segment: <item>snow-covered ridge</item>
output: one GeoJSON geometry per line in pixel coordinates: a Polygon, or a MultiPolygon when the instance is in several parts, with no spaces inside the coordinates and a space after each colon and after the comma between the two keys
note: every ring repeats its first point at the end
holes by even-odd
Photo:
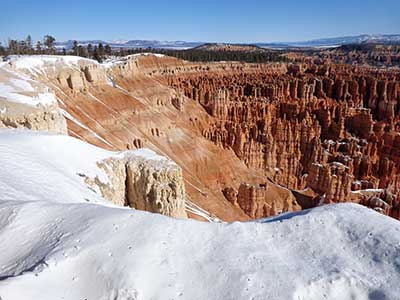
{"type": "Polygon", "coordinates": [[[5,63],[0,66],[0,100],[3,99],[9,101],[32,106],[47,105],[55,104],[57,100],[54,94],[48,87],[25,74],[12,69],[9,64],[5,63]]]}
{"type": "Polygon", "coordinates": [[[153,56],[159,58],[165,57],[165,55],[156,53],[136,53],[138,54],[134,54],[122,57],[116,57],[110,58],[103,62],[101,65],[108,69],[120,64],[126,63],[126,62],[135,58],[150,56],[153,56]]]}
{"type": "Polygon", "coordinates": [[[8,243],[0,243],[0,294],[3,300],[18,299],[66,300],[85,299],[191,299],[291,299],[302,300],[339,299],[343,300],[396,299],[400,291],[400,223],[366,208],[352,204],[327,206],[256,222],[226,224],[177,220],[149,213],[87,204],[62,204],[51,202],[40,202],[0,201],[0,238],[8,243]]]}
{"type": "Polygon", "coordinates": [[[89,179],[105,185],[111,184],[110,175],[105,168],[100,167],[101,162],[110,159],[122,159],[126,156],[139,158],[150,161],[154,161],[157,167],[160,161],[162,166],[176,166],[174,162],[147,149],[143,149],[126,152],[112,152],[94,146],[72,137],[28,130],[19,130],[1,129],[0,134],[0,181],[1,200],[11,200],[30,201],[34,200],[63,202],[61,203],[82,202],[108,203],[97,186],[88,186],[87,181],[89,179]]]}
{"type": "Polygon", "coordinates": [[[134,54],[123,57],[116,57],[108,59],[104,63],[100,63],[95,60],[82,57],[78,56],[63,55],[12,55],[7,57],[4,65],[9,64],[16,70],[29,70],[33,72],[43,71],[42,70],[47,67],[53,67],[53,68],[58,66],[77,67],[83,64],[91,64],[98,65],[103,67],[108,68],[112,67],[115,63],[118,64],[127,60],[134,58],[148,56],[154,56],[159,58],[164,56],[163,54],[151,53],[137,53],[139,54],[134,54]]]}
{"type": "Polygon", "coordinates": [[[12,55],[7,58],[7,61],[16,69],[35,69],[42,68],[48,66],[55,66],[59,64],[63,64],[71,67],[76,66],[81,62],[85,62],[93,64],[98,64],[98,62],[94,60],[77,56],[71,56],[49,55],[12,55]]]}
{"type": "Polygon", "coordinates": [[[103,80],[107,83],[107,78],[106,74],[108,70],[130,60],[140,57],[148,56],[163,57],[163,54],[141,53],[119,58],[112,58],[101,64],[94,60],[75,56],[45,55],[12,55],[7,57],[5,62],[0,63],[0,99],[32,106],[47,105],[51,105],[57,103],[57,99],[53,92],[46,84],[46,80],[55,77],[63,82],[64,85],[71,85],[70,88],[83,88],[85,85],[84,78],[90,76],[91,80],[103,80]],[[66,82],[69,76],[71,76],[70,83],[66,82]],[[60,72],[64,72],[62,76],[60,72]]]}

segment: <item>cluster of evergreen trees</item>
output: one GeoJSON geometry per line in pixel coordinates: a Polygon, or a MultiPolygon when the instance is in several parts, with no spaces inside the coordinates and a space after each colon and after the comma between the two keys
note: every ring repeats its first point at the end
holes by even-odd
{"type": "Polygon", "coordinates": [[[45,36],[42,41],[37,41],[35,45],[33,45],[31,36],[29,35],[23,40],[9,39],[7,47],[3,47],[0,42],[0,56],[14,55],[33,54],[42,54],[75,55],[98,60],[100,63],[106,55],[112,55],[112,51],[110,46],[108,45],[103,46],[101,43],[97,45],[88,44],[86,47],[79,45],[77,41],[73,41],[73,47],[71,50],[61,49],[56,49],[55,44],[56,39],[50,35],[45,36]]]}
{"type": "MultiPolygon", "coordinates": [[[[103,46],[102,42],[97,45],[93,45],[89,43],[86,48],[85,46],[79,45],[77,41],[74,41],[73,44],[72,51],[68,54],[94,59],[100,62],[104,59],[105,55],[106,56],[112,55],[112,50],[111,48],[108,44],[104,46],[103,46]]],[[[63,52],[65,52],[65,49],[63,49],[63,52]]]]}
{"type": "Polygon", "coordinates": [[[208,50],[195,48],[186,50],[141,48],[139,49],[113,49],[108,45],[104,45],[100,43],[97,45],[88,44],[87,46],[79,45],[78,41],[74,41],[72,49],[68,50],[64,48],[62,49],[56,49],[55,44],[55,38],[50,35],[46,35],[42,41],[37,41],[35,45],[32,45],[32,39],[29,34],[26,39],[22,40],[9,39],[7,47],[3,47],[0,43],[0,55],[4,56],[12,54],[49,54],[74,55],[94,59],[100,62],[107,56],[124,56],[132,54],[147,52],[159,53],[190,61],[208,62],[213,61],[238,61],[256,63],[260,63],[286,61],[287,59],[282,55],[282,51],[270,50],[260,51],[222,51],[208,50]]]}
{"type": "Polygon", "coordinates": [[[120,49],[112,52],[114,56],[122,56],[146,52],[163,54],[185,60],[199,62],[228,61],[237,61],[253,63],[282,62],[288,61],[286,57],[282,56],[283,52],[275,50],[266,50],[261,52],[249,51],[237,51],[215,50],[207,50],[194,48],[185,50],[167,49],[157,49],[148,48],[144,49],[127,49],[129,50],[120,49]]]}
{"type": "Polygon", "coordinates": [[[5,55],[36,54],[55,54],[56,50],[54,46],[55,38],[47,34],[43,39],[43,41],[39,41],[34,45],[33,45],[31,36],[29,35],[23,40],[9,39],[7,48],[0,45],[0,55],[5,55]]]}

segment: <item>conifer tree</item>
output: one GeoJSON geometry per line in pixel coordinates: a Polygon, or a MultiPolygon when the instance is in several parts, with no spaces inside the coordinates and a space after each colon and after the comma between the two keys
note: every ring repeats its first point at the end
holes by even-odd
{"type": "Polygon", "coordinates": [[[29,34],[25,40],[25,42],[26,50],[28,54],[32,54],[33,50],[32,45],[32,39],[30,35],[29,34]]]}
{"type": "Polygon", "coordinates": [[[47,50],[47,52],[51,54],[55,52],[54,46],[55,38],[49,35],[46,35],[44,38],[44,45],[46,46],[47,50]]]}
{"type": "Polygon", "coordinates": [[[75,39],[73,42],[73,48],[72,46],[73,54],[73,55],[77,56],[79,55],[78,50],[79,50],[78,47],[78,43],[75,39]]]}
{"type": "Polygon", "coordinates": [[[1,41],[0,44],[0,56],[5,56],[6,54],[5,48],[3,47],[1,41]]]}
{"type": "Polygon", "coordinates": [[[93,56],[93,47],[91,43],[90,42],[87,46],[87,51],[89,59],[90,58],[93,56]]]}
{"type": "Polygon", "coordinates": [[[102,62],[102,59],[99,53],[99,49],[96,45],[94,48],[93,55],[93,59],[97,60],[98,62],[102,62]]]}
{"type": "Polygon", "coordinates": [[[111,55],[112,54],[112,50],[110,46],[110,45],[107,44],[105,47],[105,54],[107,55],[111,55]]]}
{"type": "Polygon", "coordinates": [[[37,41],[36,46],[36,50],[37,54],[42,54],[42,45],[40,41],[37,41]]]}
{"type": "Polygon", "coordinates": [[[99,43],[98,46],[98,55],[101,57],[105,56],[104,55],[104,51],[105,51],[104,47],[102,43],[99,43]]]}

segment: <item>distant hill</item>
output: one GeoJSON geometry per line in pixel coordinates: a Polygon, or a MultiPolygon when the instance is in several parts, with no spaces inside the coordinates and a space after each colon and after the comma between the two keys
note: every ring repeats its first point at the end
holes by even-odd
{"type": "MultiPolygon", "coordinates": [[[[391,44],[400,45],[400,34],[389,35],[381,34],[372,35],[364,34],[365,35],[325,38],[306,41],[290,42],[252,43],[253,47],[248,44],[236,44],[218,43],[198,42],[176,41],[139,40],[122,40],[116,41],[94,40],[82,40],[78,41],[79,45],[86,46],[89,44],[96,45],[100,43],[104,45],[108,44],[115,49],[121,48],[128,49],[148,48],[159,49],[172,49],[183,50],[203,46],[207,48],[218,47],[235,46],[235,49],[239,49],[239,47],[249,47],[272,48],[278,49],[295,48],[317,48],[332,47],[351,44],[376,43],[377,44],[391,44]]],[[[68,50],[73,47],[73,40],[70,40],[62,42],[56,42],[56,47],[60,49],[64,48],[68,50]]]]}
{"type": "Polygon", "coordinates": [[[238,44],[220,43],[209,43],[201,45],[193,49],[200,50],[212,51],[241,52],[252,52],[261,53],[266,51],[266,49],[260,47],[255,45],[238,44]]]}
{"type": "MultiPolygon", "coordinates": [[[[109,45],[115,49],[121,48],[128,49],[144,48],[165,49],[187,49],[196,47],[205,43],[203,42],[197,42],[175,41],[167,41],[145,40],[138,40],[116,41],[92,40],[82,40],[78,41],[78,45],[86,46],[89,44],[96,45],[100,43],[104,45],[109,45]]],[[[73,40],[69,40],[64,42],[56,42],[56,47],[60,49],[64,48],[68,50],[73,47],[73,40]]]]}
{"type": "Polygon", "coordinates": [[[387,35],[381,34],[373,35],[363,34],[365,35],[351,36],[340,37],[330,38],[326,38],[304,41],[281,43],[256,43],[257,46],[268,48],[287,48],[298,47],[302,48],[307,47],[331,47],[352,44],[374,43],[379,44],[400,44],[400,34],[392,35],[387,35]]]}

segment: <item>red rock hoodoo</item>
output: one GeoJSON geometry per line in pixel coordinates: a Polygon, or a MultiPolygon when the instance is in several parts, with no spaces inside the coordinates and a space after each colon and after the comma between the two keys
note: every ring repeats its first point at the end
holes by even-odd
{"type": "MultiPolygon", "coordinates": [[[[290,65],[255,65],[222,72],[186,72],[162,77],[163,82],[201,105],[212,118],[202,130],[202,135],[223,149],[230,149],[251,169],[257,170],[272,181],[290,189],[298,190],[311,189],[322,197],[325,203],[353,201],[362,203],[397,217],[399,209],[400,131],[400,71],[383,70],[367,67],[355,67],[347,65],[309,64],[290,65]],[[391,194],[390,198],[374,196],[388,205],[382,208],[381,202],[365,198],[359,190],[375,189],[375,194],[380,194],[382,189],[391,194]]],[[[247,214],[253,217],[272,214],[268,209],[258,203],[266,190],[259,187],[245,188],[241,186],[236,200],[247,214]],[[246,204],[242,197],[254,200],[246,204]]]]}

